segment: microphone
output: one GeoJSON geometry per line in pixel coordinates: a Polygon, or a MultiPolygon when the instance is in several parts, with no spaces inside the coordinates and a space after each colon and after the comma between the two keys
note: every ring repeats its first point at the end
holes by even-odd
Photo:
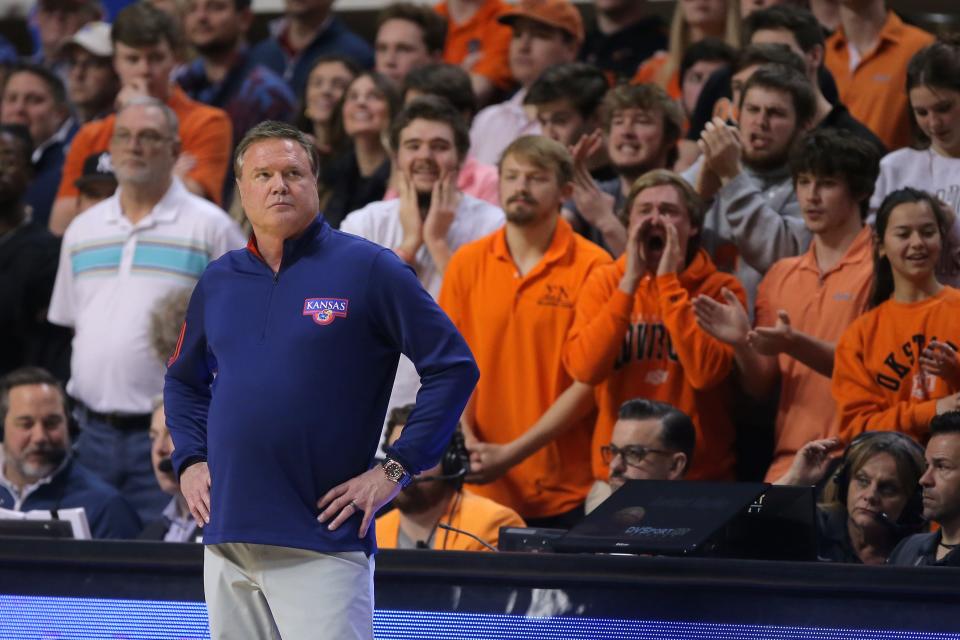
{"type": "Polygon", "coordinates": [[[900,527],[897,523],[892,520],[886,513],[882,512],[876,512],[870,511],[871,514],[875,520],[886,527],[895,531],[899,531],[900,527]]]}
{"type": "Polygon", "coordinates": [[[166,473],[172,473],[174,470],[173,464],[171,458],[165,457],[158,462],[157,466],[159,471],[166,473]]]}
{"type": "Polygon", "coordinates": [[[903,523],[893,520],[885,512],[871,512],[875,520],[886,527],[897,537],[903,537],[915,532],[917,527],[923,523],[910,524],[912,523],[903,523]]]}
{"type": "Polygon", "coordinates": [[[439,528],[457,533],[462,534],[478,542],[489,550],[496,552],[498,551],[497,549],[479,537],[467,531],[442,523],[438,523],[439,528]]]}

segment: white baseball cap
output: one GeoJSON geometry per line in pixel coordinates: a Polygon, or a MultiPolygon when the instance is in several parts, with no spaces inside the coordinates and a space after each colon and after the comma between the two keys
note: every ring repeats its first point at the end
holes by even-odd
{"type": "Polygon", "coordinates": [[[97,57],[112,57],[113,51],[111,37],[111,25],[103,21],[89,22],[79,29],[74,35],[67,39],[61,47],[61,51],[65,51],[70,46],[78,46],[97,57]]]}

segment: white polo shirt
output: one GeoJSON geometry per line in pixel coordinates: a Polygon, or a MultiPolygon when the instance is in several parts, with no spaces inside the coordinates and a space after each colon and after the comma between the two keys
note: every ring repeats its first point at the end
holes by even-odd
{"type": "MultiPolygon", "coordinates": [[[[340,225],[340,230],[360,236],[390,249],[398,248],[403,241],[403,231],[399,215],[399,198],[371,203],[363,208],[349,214],[340,225]]],[[[456,251],[462,245],[490,234],[503,226],[505,219],[502,209],[487,202],[462,193],[460,202],[447,235],[447,241],[451,251],[456,251]]],[[[414,402],[420,385],[420,377],[411,361],[401,355],[389,404],[388,410],[414,402]]],[[[420,247],[416,255],[418,279],[435,300],[438,296],[442,282],[442,274],[438,270],[428,250],[425,245],[420,247]]]]}
{"type": "Polygon", "coordinates": [[[121,213],[120,192],[80,214],[64,233],[57,275],[48,313],[49,322],[75,329],[68,393],[97,412],[151,413],[151,399],[162,392],[164,364],[152,350],[149,337],[150,316],[159,300],[176,289],[192,289],[209,262],[229,250],[244,247],[246,240],[238,225],[219,207],[190,193],[176,177],[167,192],[150,213],[134,225],[121,213]]]}

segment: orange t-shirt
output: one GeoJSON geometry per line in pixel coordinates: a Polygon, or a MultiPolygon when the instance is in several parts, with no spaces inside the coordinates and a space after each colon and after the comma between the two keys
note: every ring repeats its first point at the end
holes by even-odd
{"type": "MultiPolygon", "coordinates": [[[[867,307],[873,272],[871,228],[865,225],[839,262],[823,274],[817,264],[814,243],[804,255],[780,260],[772,266],[759,284],[755,304],[756,327],[775,326],[778,310],[786,310],[794,329],[826,342],[836,343],[846,329],[867,307]]],[[[780,378],[780,392],[776,423],[774,457],[765,479],[772,482],[787,472],[797,451],[810,440],[837,437],[839,430],[836,407],[830,395],[831,380],[786,354],[779,354],[778,360],[780,378]]]]}
{"type": "Polygon", "coordinates": [[[907,66],[913,55],[934,41],[934,36],[918,28],[904,24],[898,16],[890,11],[880,33],[879,42],[874,49],[862,56],[855,69],[850,69],[850,51],[842,26],[826,41],[825,65],[835,79],[841,101],[854,117],[871,129],[890,151],[909,145],[911,136],[908,96],[905,91],[907,66]]]}
{"type": "Polygon", "coordinates": [[[443,1],[435,7],[436,12],[448,20],[448,26],[443,58],[447,64],[461,65],[470,54],[480,54],[468,71],[486,77],[499,89],[508,89],[513,82],[508,60],[512,29],[508,26],[500,23],[496,20],[511,7],[502,0],[486,0],[469,20],[461,24],[456,24],[451,20],[447,3],[443,1]]]}
{"type": "Polygon", "coordinates": [[[936,414],[937,400],[960,390],[939,377],[921,372],[918,357],[932,339],[949,343],[960,351],[960,291],[946,286],[934,296],[916,303],[900,303],[891,299],[862,315],[843,334],[836,349],[832,391],[840,416],[840,436],[846,444],[859,434],[869,430],[901,431],[920,441],[927,435],[930,421],[936,414]]]}
{"type": "MultiPolygon", "coordinates": [[[[220,109],[202,104],[191,99],[178,87],[174,87],[166,104],[177,114],[182,152],[192,155],[196,161],[195,166],[187,175],[202,186],[208,199],[220,205],[228,165],[231,161],[232,139],[232,125],[226,113],[220,109]]],[[[74,182],[82,173],[84,162],[89,155],[108,150],[114,127],[116,116],[112,114],[104,118],[83,125],[74,137],[64,163],[62,178],[57,195],[58,199],[64,197],[74,198],[79,194],[74,182]]]]}
{"type": "MultiPolygon", "coordinates": [[[[657,84],[661,69],[669,62],[669,54],[663,50],[655,54],[641,65],[632,79],[630,84],[646,84],[650,83],[657,84]]],[[[682,98],[682,92],[679,74],[679,70],[674,70],[664,88],[671,98],[678,100],[682,98]]]]}
{"type": "MultiPolygon", "coordinates": [[[[466,489],[453,497],[439,522],[473,534],[494,547],[498,547],[499,529],[504,526],[526,527],[524,520],[513,510],[486,498],[474,494],[466,489]]],[[[437,528],[434,533],[431,548],[435,550],[480,551],[490,550],[468,536],[455,532],[437,528]]],[[[400,526],[400,513],[394,509],[376,520],[375,527],[378,549],[397,549],[400,526]]]]}
{"type": "Polygon", "coordinates": [[[729,404],[733,396],[729,376],[733,363],[733,349],[709,336],[696,322],[690,300],[701,293],[722,301],[721,288],[729,288],[746,306],[746,292],[734,276],[718,271],[705,251],[700,250],[682,274],[644,275],[633,298],[620,290],[619,283],[625,271],[626,255],[594,272],[577,301],[576,320],[564,348],[564,362],[576,380],[595,385],[599,415],[594,430],[591,448],[594,477],[599,481],[608,479],[608,469],[601,458],[600,447],[609,444],[619,408],[624,401],[640,397],[669,403],[690,416],[696,428],[696,447],[687,479],[712,480],[733,479],[735,456],[733,448],[735,435],[729,404]]]}
{"type": "MultiPolygon", "coordinates": [[[[574,381],[561,362],[561,349],[574,317],[574,305],[592,268],[610,262],[608,253],[573,232],[568,222],[559,217],[551,243],[542,260],[525,276],[520,276],[508,248],[504,229],[461,247],[449,261],[438,301],[465,338],[482,373],[474,395],[474,432],[481,441],[506,444],[524,434],[574,381]]],[[[470,486],[474,492],[511,507],[525,518],[540,518],[566,513],[583,502],[593,481],[587,453],[593,416],[586,417],[492,483],[470,486]]]]}

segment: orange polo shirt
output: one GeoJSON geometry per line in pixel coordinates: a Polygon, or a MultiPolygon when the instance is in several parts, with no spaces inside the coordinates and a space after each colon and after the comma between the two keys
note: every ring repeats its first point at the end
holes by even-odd
{"type": "MultiPolygon", "coordinates": [[[[223,110],[191,100],[179,87],[173,87],[167,105],[177,114],[182,152],[192,155],[196,161],[195,167],[186,175],[198,182],[206,192],[206,197],[217,204],[221,202],[224,182],[232,151],[232,126],[229,118],[223,110]]],[[[57,196],[74,198],[79,194],[74,182],[82,173],[84,162],[89,155],[108,150],[114,127],[116,116],[112,114],[104,118],[87,123],[80,128],[72,142],[64,164],[62,177],[57,196]]]]}
{"type": "Polygon", "coordinates": [[[863,53],[855,69],[850,68],[850,51],[842,26],[826,41],[825,64],[835,79],[841,100],[853,116],[873,131],[890,151],[909,145],[911,137],[908,97],[906,91],[906,69],[913,55],[934,41],[934,36],[918,28],[904,24],[897,15],[890,11],[879,35],[879,42],[872,51],[863,53]]]}
{"type": "MultiPolygon", "coordinates": [[[[451,500],[439,522],[473,534],[494,547],[498,547],[499,529],[504,526],[526,527],[524,520],[513,510],[486,498],[474,494],[467,490],[463,490],[451,500]]],[[[452,531],[438,529],[434,532],[431,548],[435,550],[480,551],[490,550],[468,536],[452,531]]],[[[397,549],[400,526],[400,513],[395,509],[376,520],[375,528],[378,548],[385,549],[397,549]]]]}
{"type": "MultiPolygon", "coordinates": [[[[669,54],[664,51],[660,51],[643,63],[638,69],[631,81],[631,84],[646,84],[651,83],[656,84],[661,70],[667,63],[669,59],[669,54]]],[[[679,74],[679,70],[675,70],[670,77],[665,88],[669,96],[675,100],[678,100],[682,98],[681,84],[679,74]]]]}
{"type": "Polygon", "coordinates": [[[467,71],[486,77],[499,89],[508,89],[513,82],[508,59],[512,28],[500,23],[496,20],[511,7],[502,0],[485,0],[470,20],[457,25],[451,20],[447,3],[443,1],[434,8],[437,13],[447,19],[448,25],[443,60],[449,64],[460,65],[469,54],[480,52],[479,60],[467,71]]]}
{"type": "MultiPolygon", "coordinates": [[[[550,246],[541,260],[526,276],[520,276],[506,244],[506,228],[461,247],[449,261],[438,301],[462,334],[475,356],[481,375],[474,397],[474,432],[480,440],[493,443],[508,443],[526,432],[574,381],[561,362],[562,345],[574,318],[574,305],[591,270],[610,261],[608,253],[573,232],[571,225],[559,216],[550,246]]],[[[540,518],[566,513],[583,502],[593,481],[587,452],[593,416],[588,416],[490,484],[470,485],[473,492],[515,509],[523,518],[540,518]]]]}
{"type": "Polygon", "coordinates": [[[729,377],[733,363],[733,349],[710,336],[697,325],[690,301],[700,293],[722,301],[721,288],[729,288],[746,306],[746,292],[734,276],[718,271],[705,251],[699,250],[683,273],[658,276],[646,273],[632,297],[619,289],[619,283],[625,271],[626,255],[593,273],[577,301],[576,319],[564,349],[564,362],[576,380],[595,385],[599,415],[593,433],[591,452],[594,478],[607,481],[609,473],[600,453],[600,447],[609,444],[620,405],[625,401],[640,397],[669,403],[691,417],[696,429],[696,444],[688,479],[701,480],[733,479],[735,462],[733,446],[735,435],[729,404],[733,394],[729,377]]]}
{"type": "Polygon", "coordinates": [[[891,299],[862,315],[843,334],[836,350],[832,389],[840,417],[840,437],[847,443],[866,430],[901,431],[921,442],[929,432],[929,423],[936,414],[936,400],[959,391],[937,376],[921,373],[919,366],[919,355],[928,343],[934,339],[950,343],[960,351],[960,290],[945,286],[935,296],[916,303],[901,303],[891,299]]]}
{"type": "MultiPolygon", "coordinates": [[[[873,272],[872,245],[872,230],[865,225],[839,262],[826,272],[821,272],[817,263],[814,242],[805,254],[780,260],[773,265],[759,284],[755,304],[756,327],[775,326],[778,310],[786,310],[793,328],[813,337],[835,344],[844,331],[867,307],[873,272]]],[[[839,436],[839,425],[835,405],[830,394],[831,380],[784,353],[777,357],[780,376],[780,392],[775,434],[774,457],[765,479],[772,482],[787,472],[797,451],[810,440],[839,436]]]]}

